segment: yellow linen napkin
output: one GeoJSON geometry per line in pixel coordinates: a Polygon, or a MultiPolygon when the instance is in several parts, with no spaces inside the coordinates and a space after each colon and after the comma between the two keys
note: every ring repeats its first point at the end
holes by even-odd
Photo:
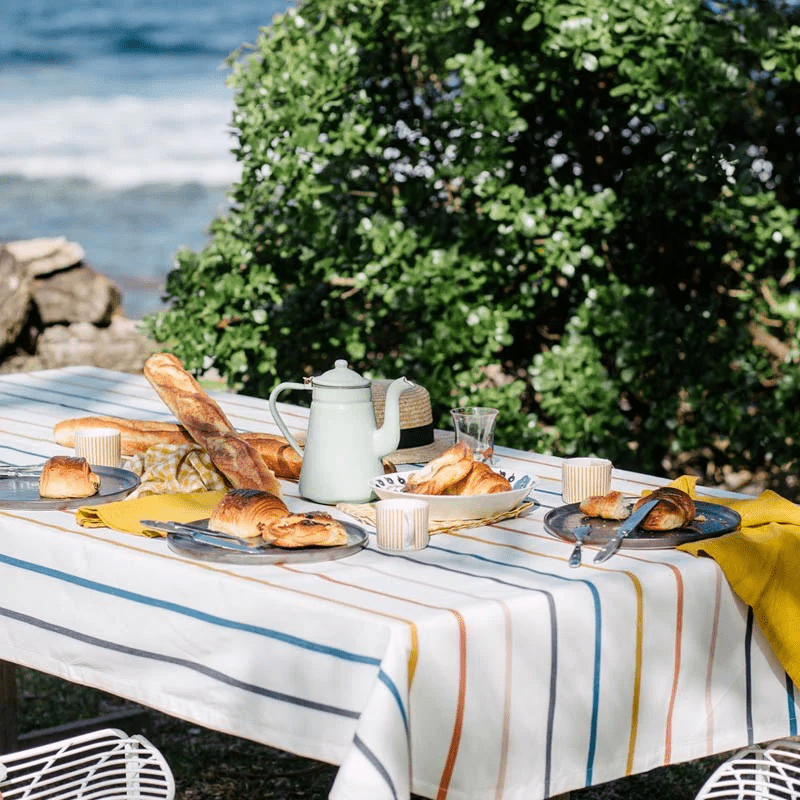
{"type": "Polygon", "coordinates": [[[199,491],[203,490],[210,491],[225,489],[226,485],[222,476],[213,465],[207,452],[197,444],[174,445],[158,444],[152,446],[142,453],[132,456],[125,461],[124,466],[135,473],[140,477],[140,484],[127,498],[132,499],[147,495],[199,491]]]}
{"type": "MultiPolygon", "coordinates": [[[[511,510],[487,518],[464,520],[429,520],[429,533],[433,534],[446,531],[472,527],[476,527],[516,517],[534,505],[532,502],[527,502],[511,510]]],[[[352,505],[354,504],[339,503],[335,507],[365,524],[375,527],[376,517],[375,503],[371,503],[352,505]]]]}
{"type": "MultiPolygon", "coordinates": [[[[734,499],[703,497],[697,499],[729,507],[739,513],[742,519],[740,529],[722,536],[681,545],[679,549],[697,556],[706,555],[717,561],[734,591],[752,609],[756,620],[784,669],[796,685],[800,685],[800,558],[800,507],[768,489],[756,498],[734,499]]],[[[696,497],[695,478],[684,476],[670,484],[696,497]]]]}
{"type": "Polygon", "coordinates": [[[221,490],[209,492],[205,491],[173,494],[149,495],[133,499],[127,499],[93,507],[89,506],[80,507],[76,513],[76,520],[79,525],[92,528],[105,527],[125,532],[152,537],[164,536],[164,534],[144,528],[141,524],[141,519],[164,521],[189,522],[208,518],[214,508],[221,499],[225,492],[221,490]]]}

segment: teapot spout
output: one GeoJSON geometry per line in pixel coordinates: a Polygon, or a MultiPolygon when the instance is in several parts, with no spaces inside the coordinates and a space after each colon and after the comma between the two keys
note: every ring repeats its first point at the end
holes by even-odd
{"type": "Polygon", "coordinates": [[[373,433],[373,450],[376,456],[380,459],[396,450],[400,441],[400,393],[416,385],[403,376],[393,381],[386,389],[385,404],[383,425],[373,433]]]}

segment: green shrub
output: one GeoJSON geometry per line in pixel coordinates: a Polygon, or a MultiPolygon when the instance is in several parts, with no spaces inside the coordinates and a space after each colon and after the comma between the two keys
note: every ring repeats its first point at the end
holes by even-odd
{"type": "Polygon", "coordinates": [[[149,331],[195,372],[214,366],[239,390],[264,397],[276,382],[319,373],[344,356],[356,370],[376,377],[406,374],[429,388],[439,424],[449,426],[447,408],[468,403],[498,406],[500,443],[543,451],[607,455],[619,465],[664,472],[680,452],[693,452],[698,471],[756,465],[786,469],[796,464],[800,403],[797,273],[800,128],[800,32],[796,12],[767,3],[703,5],[683,0],[566,3],[558,0],[307,0],[263,29],[254,45],[231,55],[231,80],[236,92],[232,123],[242,178],[230,189],[231,210],[211,223],[209,244],[200,252],[180,251],[166,287],[170,309],[148,321],[149,331]]]}

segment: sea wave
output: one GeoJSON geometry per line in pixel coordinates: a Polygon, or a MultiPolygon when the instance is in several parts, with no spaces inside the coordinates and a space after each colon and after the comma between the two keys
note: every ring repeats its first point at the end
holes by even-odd
{"type": "Polygon", "coordinates": [[[194,182],[210,186],[227,186],[238,177],[239,169],[231,150],[236,143],[229,126],[233,105],[230,97],[169,97],[149,98],[130,96],[107,97],[69,97],[28,102],[0,102],[0,175],[38,179],[61,178],[85,179],[103,186],[121,188],[157,183],[177,184],[194,182]]]}

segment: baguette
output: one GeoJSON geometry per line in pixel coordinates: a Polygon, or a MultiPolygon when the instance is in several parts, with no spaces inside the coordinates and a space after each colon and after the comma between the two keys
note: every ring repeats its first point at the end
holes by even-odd
{"type": "MultiPolygon", "coordinates": [[[[136,455],[157,444],[171,444],[178,445],[195,443],[185,427],[177,423],[148,420],[133,420],[104,416],[65,419],[55,425],[53,431],[55,442],[69,448],[74,448],[76,431],[92,428],[111,428],[120,431],[122,456],[136,455]]],[[[302,458],[283,437],[267,433],[246,432],[238,434],[256,449],[278,478],[298,480],[302,464],[302,458]]]]}
{"type": "Polygon", "coordinates": [[[193,376],[186,371],[176,357],[168,353],[158,353],[149,357],[144,364],[144,374],[164,402],[195,442],[207,451],[212,462],[234,488],[249,488],[263,490],[280,497],[281,492],[280,485],[274,473],[257,450],[237,433],[218,404],[205,392],[193,376]]]}

